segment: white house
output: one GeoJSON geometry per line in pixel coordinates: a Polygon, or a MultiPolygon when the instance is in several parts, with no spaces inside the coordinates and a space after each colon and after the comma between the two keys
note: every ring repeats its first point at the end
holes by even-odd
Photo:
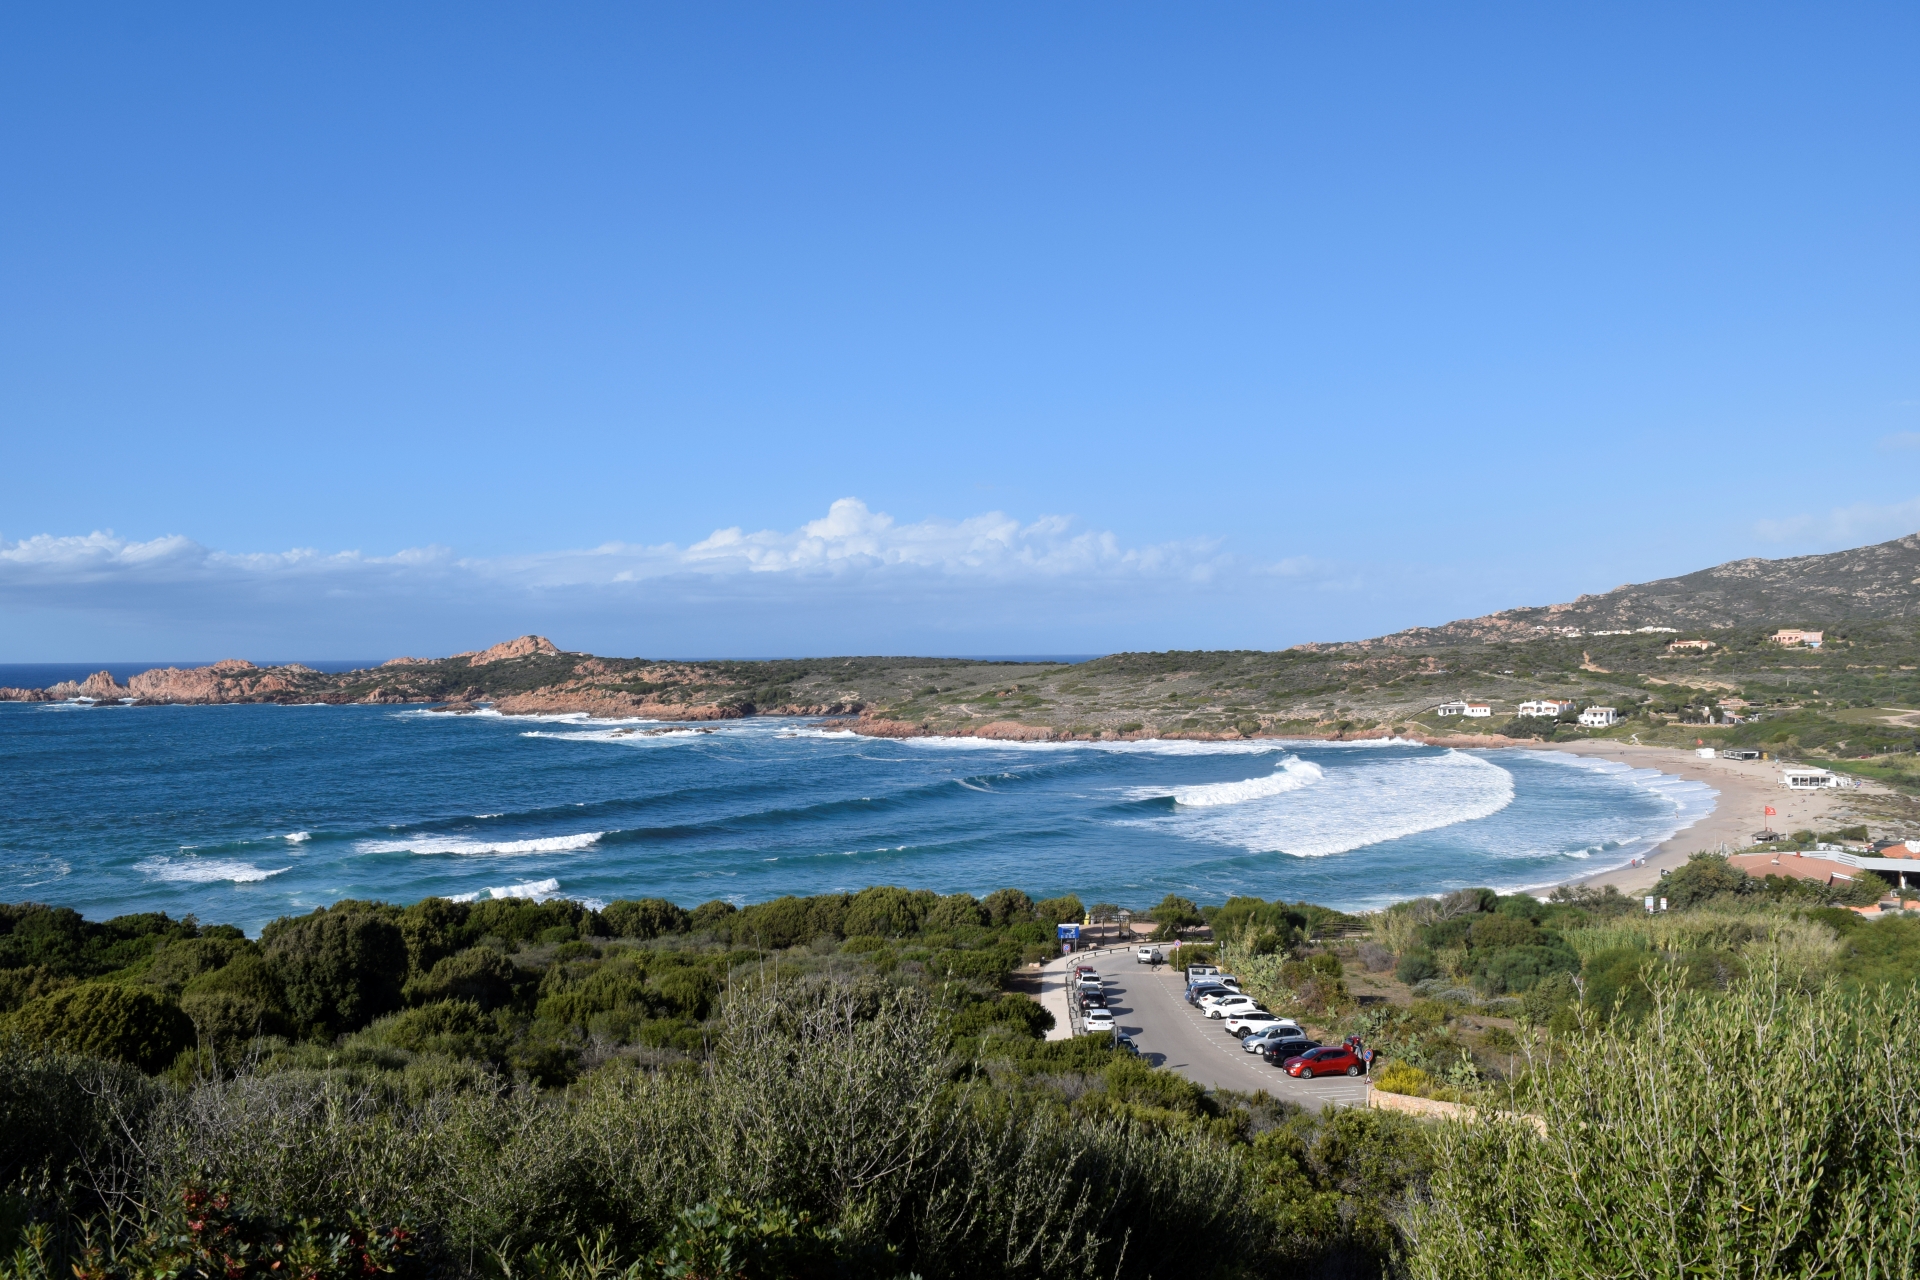
{"type": "Polygon", "coordinates": [[[1607,727],[1616,723],[1618,719],[1617,709],[1610,707],[1592,706],[1582,711],[1578,719],[1581,725],[1589,727],[1607,727]]]}
{"type": "Polygon", "coordinates": [[[1463,715],[1467,710],[1467,703],[1460,701],[1443,704],[1434,708],[1433,713],[1438,716],[1444,716],[1463,715]]]}
{"type": "Polygon", "coordinates": [[[1783,782],[1788,788],[1797,790],[1834,788],[1841,785],[1839,777],[1824,769],[1798,766],[1786,768],[1783,772],[1783,782]]]}
{"type": "Polygon", "coordinates": [[[1556,717],[1573,709],[1574,703],[1569,701],[1546,699],[1537,699],[1520,703],[1515,714],[1524,717],[1556,717]]]}
{"type": "Polygon", "coordinates": [[[1462,713],[1466,718],[1487,718],[1491,716],[1492,710],[1490,704],[1480,703],[1465,703],[1462,713]]]}

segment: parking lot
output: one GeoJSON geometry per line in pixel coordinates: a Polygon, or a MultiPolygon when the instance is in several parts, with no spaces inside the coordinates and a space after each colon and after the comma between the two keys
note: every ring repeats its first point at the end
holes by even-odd
{"type": "Polygon", "coordinates": [[[1149,966],[1138,962],[1132,949],[1091,951],[1049,962],[1043,976],[1043,1002],[1056,1016],[1056,1036],[1079,1031],[1077,1020],[1069,1025],[1070,1001],[1066,980],[1073,965],[1088,964],[1099,973],[1119,1030],[1130,1034],[1145,1059],[1156,1066],[1167,1067],[1204,1086],[1250,1092],[1258,1089],[1310,1108],[1367,1105],[1368,1081],[1344,1076],[1306,1081],[1294,1079],[1256,1054],[1246,1053],[1219,1021],[1209,1019],[1184,1001],[1184,973],[1167,965],[1149,966]]]}

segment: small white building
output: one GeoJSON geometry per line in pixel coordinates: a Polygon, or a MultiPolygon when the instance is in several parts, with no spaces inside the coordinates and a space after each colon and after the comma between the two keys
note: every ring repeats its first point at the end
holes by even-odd
{"type": "Polygon", "coordinates": [[[1536,699],[1520,703],[1515,714],[1524,717],[1556,717],[1573,709],[1574,703],[1569,701],[1546,699],[1536,699]]]}
{"type": "Polygon", "coordinates": [[[1789,789],[1802,790],[1835,788],[1841,785],[1839,777],[1827,770],[1816,767],[1787,767],[1783,772],[1783,782],[1789,789]]]}
{"type": "Polygon", "coordinates": [[[1492,713],[1492,708],[1488,703],[1465,703],[1462,713],[1466,718],[1489,718],[1492,713]]]}
{"type": "Polygon", "coordinates": [[[1612,707],[1592,706],[1583,711],[1578,718],[1580,724],[1587,727],[1610,727],[1618,721],[1618,711],[1612,707]]]}
{"type": "Polygon", "coordinates": [[[1461,715],[1466,712],[1468,704],[1462,701],[1457,701],[1439,705],[1433,709],[1433,714],[1440,716],[1448,716],[1461,715]]]}

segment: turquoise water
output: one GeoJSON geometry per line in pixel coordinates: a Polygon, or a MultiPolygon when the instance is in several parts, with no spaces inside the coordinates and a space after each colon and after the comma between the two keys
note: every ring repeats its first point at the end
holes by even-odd
{"type": "Polygon", "coordinates": [[[719,897],[739,903],[889,883],[981,894],[1006,885],[1146,908],[1170,891],[1211,902],[1239,892],[1358,908],[1465,885],[1540,886],[1622,864],[1710,810],[1714,793],[1700,784],[1543,750],[1458,751],[1407,744],[1236,743],[1000,744],[964,739],[878,740],[774,718],[693,727],[327,706],[110,707],[0,703],[0,867],[11,896],[74,906],[93,917],[155,909],[256,928],[271,918],[352,896],[406,902],[428,895],[664,896],[689,905],[719,897]]]}

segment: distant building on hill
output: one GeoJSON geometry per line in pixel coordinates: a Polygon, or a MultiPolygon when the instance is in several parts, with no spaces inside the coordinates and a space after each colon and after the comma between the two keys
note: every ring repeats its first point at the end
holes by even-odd
{"type": "Polygon", "coordinates": [[[1714,647],[1714,642],[1703,639],[1672,640],[1667,647],[1671,650],[1699,650],[1703,651],[1714,647]]]}
{"type": "Polygon", "coordinates": [[[1466,718],[1489,718],[1493,712],[1489,704],[1469,702],[1465,704],[1462,713],[1466,718]]]}
{"type": "Polygon", "coordinates": [[[1578,719],[1580,724],[1587,727],[1608,727],[1616,723],[1618,719],[1617,709],[1610,707],[1592,706],[1582,711],[1578,719]]]}
{"type": "Polygon", "coordinates": [[[1529,717],[1557,717],[1573,709],[1574,705],[1572,701],[1545,699],[1536,699],[1520,703],[1516,711],[1516,716],[1529,717]]]}
{"type": "Polygon", "coordinates": [[[1820,631],[1809,631],[1789,629],[1779,629],[1769,638],[1775,643],[1785,646],[1803,646],[1816,649],[1822,646],[1824,633],[1820,631]]]}
{"type": "Polygon", "coordinates": [[[1439,705],[1433,709],[1433,714],[1440,716],[1447,716],[1462,715],[1466,713],[1468,704],[1463,701],[1456,701],[1439,705]]]}

